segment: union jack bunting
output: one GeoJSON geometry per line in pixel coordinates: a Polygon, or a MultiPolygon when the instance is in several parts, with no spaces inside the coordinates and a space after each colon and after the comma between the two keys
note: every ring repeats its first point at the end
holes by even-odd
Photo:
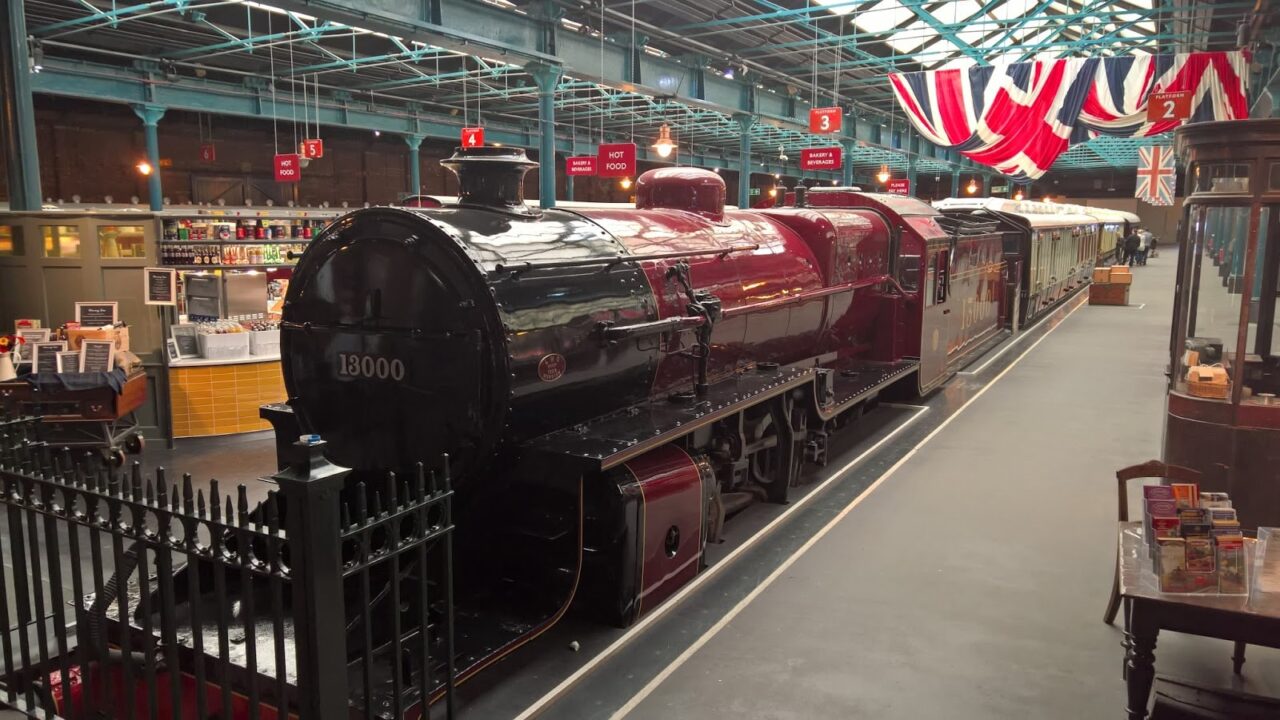
{"type": "Polygon", "coordinates": [[[1244,50],[1099,58],[1065,58],[1011,64],[893,74],[889,78],[895,97],[919,134],[939,146],[958,148],[963,155],[1019,180],[1039,178],[1068,147],[1101,135],[1144,137],[1170,131],[1182,121],[1146,122],[1147,99],[1152,91],[1192,91],[1192,122],[1247,118],[1248,57],[1244,50]]]}
{"type": "Polygon", "coordinates": [[[1174,194],[1175,172],[1173,149],[1167,146],[1154,145],[1138,148],[1138,158],[1137,181],[1135,197],[1153,205],[1169,206],[1173,204],[1174,194]]]}

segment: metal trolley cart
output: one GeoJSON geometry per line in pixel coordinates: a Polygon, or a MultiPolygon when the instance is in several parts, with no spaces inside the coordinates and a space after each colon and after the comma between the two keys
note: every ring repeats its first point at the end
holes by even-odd
{"type": "Polygon", "coordinates": [[[126,462],[126,453],[137,454],[143,452],[145,441],[138,428],[135,412],[146,400],[147,380],[144,372],[140,370],[127,376],[120,394],[108,385],[83,389],[40,389],[21,379],[0,383],[0,405],[25,415],[41,416],[44,439],[52,445],[77,449],[98,449],[106,460],[118,467],[126,462]]]}

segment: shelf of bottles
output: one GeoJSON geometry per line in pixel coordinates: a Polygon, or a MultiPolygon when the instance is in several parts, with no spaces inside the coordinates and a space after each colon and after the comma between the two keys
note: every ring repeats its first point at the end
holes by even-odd
{"type": "Polygon", "coordinates": [[[161,218],[162,232],[160,246],[160,260],[163,265],[182,268],[208,269],[292,266],[309,242],[332,218],[297,215],[283,216],[254,216],[200,215],[191,217],[175,216],[161,218]]]}

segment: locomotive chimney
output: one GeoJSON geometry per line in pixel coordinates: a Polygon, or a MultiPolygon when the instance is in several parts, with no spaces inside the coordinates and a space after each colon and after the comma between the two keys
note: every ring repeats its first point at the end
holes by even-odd
{"type": "Polygon", "coordinates": [[[440,164],[453,172],[459,180],[459,205],[486,208],[527,215],[538,215],[536,211],[525,205],[523,194],[523,180],[526,173],[539,165],[526,157],[524,149],[486,146],[473,148],[457,148],[450,158],[443,160],[440,164]]]}

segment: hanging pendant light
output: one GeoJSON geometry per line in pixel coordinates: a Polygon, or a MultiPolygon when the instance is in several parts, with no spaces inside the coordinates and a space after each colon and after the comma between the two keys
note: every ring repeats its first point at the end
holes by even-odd
{"type": "Polygon", "coordinates": [[[139,174],[145,176],[149,176],[153,171],[152,165],[146,160],[139,161],[135,167],[139,174]]]}
{"type": "Polygon", "coordinates": [[[669,125],[665,124],[661,125],[658,138],[652,146],[660,157],[665,158],[669,157],[675,148],[675,144],[671,137],[669,125]]]}
{"type": "Polygon", "coordinates": [[[1024,200],[1024,193],[1020,190],[1015,193],[1013,199],[1019,201],[1024,200]]]}
{"type": "Polygon", "coordinates": [[[978,190],[978,186],[975,179],[971,178],[966,188],[967,194],[975,194],[978,190]]]}
{"type": "Polygon", "coordinates": [[[891,176],[887,163],[882,165],[876,176],[877,180],[882,184],[887,183],[891,176]]]}
{"type": "Polygon", "coordinates": [[[625,190],[629,190],[632,186],[632,181],[629,177],[625,177],[620,180],[619,184],[621,188],[625,190]]]}

